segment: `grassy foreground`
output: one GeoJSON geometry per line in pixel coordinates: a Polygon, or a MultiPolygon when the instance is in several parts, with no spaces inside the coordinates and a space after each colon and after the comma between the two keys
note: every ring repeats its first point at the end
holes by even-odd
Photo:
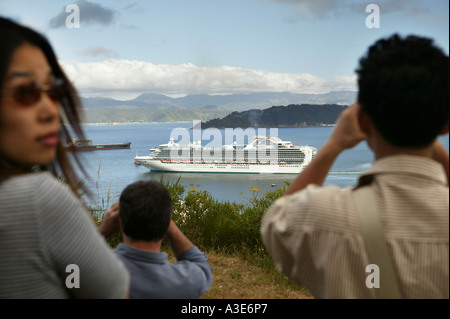
{"type": "Polygon", "coordinates": [[[206,252],[209,263],[213,270],[213,283],[209,291],[203,295],[202,299],[305,299],[313,298],[311,294],[304,288],[299,287],[277,272],[267,271],[244,260],[238,256],[232,256],[217,252],[206,252]]]}
{"type": "MultiPolygon", "coordinates": [[[[210,290],[202,297],[208,299],[297,299],[312,298],[312,296],[304,287],[300,287],[276,270],[271,257],[265,249],[261,241],[260,228],[260,220],[266,209],[279,197],[285,192],[285,187],[260,195],[258,188],[251,188],[251,196],[246,204],[240,204],[233,202],[220,202],[216,200],[206,191],[199,191],[197,184],[190,184],[187,190],[179,181],[169,184],[162,181],[171,193],[173,210],[173,219],[186,236],[205,253],[213,270],[213,284],[210,290]]],[[[115,247],[122,239],[119,233],[107,240],[111,247],[115,247]]],[[[174,261],[167,241],[165,239],[162,250],[168,253],[171,261],[174,261]]]]}

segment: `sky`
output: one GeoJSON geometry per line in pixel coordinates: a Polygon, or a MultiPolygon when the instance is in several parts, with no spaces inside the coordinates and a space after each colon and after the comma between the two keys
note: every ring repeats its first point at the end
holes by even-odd
{"type": "Polygon", "coordinates": [[[431,38],[449,55],[449,0],[185,0],[111,0],[107,1],[93,0],[66,1],[62,0],[0,0],[0,15],[31,27],[45,35],[52,45],[63,68],[83,97],[106,97],[120,99],[132,99],[143,93],[158,93],[176,97],[188,94],[220,94],[264,92],[321,93],[344,90],[357,91],[355,70],[359,60],[376,40],[397,33],[404,35],[414,34],[431,38]]]}

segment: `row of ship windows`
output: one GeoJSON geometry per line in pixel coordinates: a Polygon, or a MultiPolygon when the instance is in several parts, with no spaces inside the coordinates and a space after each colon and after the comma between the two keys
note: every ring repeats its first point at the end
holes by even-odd
{"type": "MultiPolygon", "coordinates": [[[[304,155],[304,152],[300,151],[295,152],[277,151],[279,152],[273,151],[274,152],[267,151],[264,153],[268,156],[272,154],[283,154],[286,156],[297,156],[297,154],[301,154],[304,155]]],[[[233,152],[233,156],[236,156],[236,154],[259,154],[263,152],[250,152],[244,151],[246,152],[233,152]]],[[[160,154],[168,156],[172,154],[172,151],[166,150],[160,152],[157,154],[160,154]]],[[[186,152],[180,151],[176,151],[177,155],[181,155],[185,153],[186,152]]],[[[202,152],[195,152],[195,154],[201,153],[201,154],[205,153],[209,153],[204,151],[202,152]]],[[[189,156],[193,156],[194,152],[192,151],[188,153],[191,155],[189,156]]],[[[210,150],[209,154],[214,154],[215,152],[210,150]]],[[[222,151],[222,154],[231,154],[228,152],[223,153],[222,151]]]]}
{"type": "Polygon", "coordinates": [[[243,156],[235,156],[231,157],[225,156],[216,156],[213,154],[204,154],[201,156],[183,156],[183,154],[179,154],[178,156],[173,156],[160,154],[154,157],[157,158],[164,158],[168,159],[173,158],[185,159],[198,158],[203,158],[207,157],[211,158],[232,159],[234,160],[243,158],[244,159],[253,158],[258,159],[256,158],[269,159],[304,159],[305,155],[304,154],[292,156],[292,155],[287,156],[287,155],[280,154],[271,156],[270,155],[264,156],[250,156],[250,157],[246,154],[243,156]]]}
{"type": "MultiPolygon", "coordinates": [[[[226,167],[227,164],[231,164],[231,167],[243,167],[243,166],[247,167],[253,165],[271,165],[276,164],[281,165],[287,167],[297,167],[299,163],[300,164],[304,163],[302,162],[297,162],[275,161],[261,161],[263,162],[255,161],[256,162],[249,161],[251,162],[245,161],[239,161],[237,162],[230,162],[226,163],[222,162],[218,163],[214,163],[218,168],[219,166],[220,165],[226,167]],[[293,166],[292,163],[296,163],[293,166]]],[[[187,161],[181,160],[162,160],[160,161],[164,164],[178,164],[201,165],[211,165],[213,161],[193,161],[185,160],[187,161]]]]}

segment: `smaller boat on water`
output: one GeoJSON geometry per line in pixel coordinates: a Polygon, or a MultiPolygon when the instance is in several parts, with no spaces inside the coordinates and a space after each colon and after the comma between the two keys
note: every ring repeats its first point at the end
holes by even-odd
{"type": "Polygon", "coordinates": [[[93,145],[92,140],[79,140],[73,139],[72,143],[67,146],[68,148],[72,148],[77,151],[86,151],[103,150],[124,149],[130,149],[131,147],[131,142],[120,143],[104,144],[94,144],[93,145]]]}

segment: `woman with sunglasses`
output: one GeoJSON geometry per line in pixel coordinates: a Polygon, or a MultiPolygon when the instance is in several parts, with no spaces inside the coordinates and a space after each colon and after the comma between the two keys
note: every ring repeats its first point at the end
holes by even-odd
{"type": "MultiPolygon", "coordinates": [[[[49,43],[44,37],[30,29],[0,17],[0,298],[121,298],[128,295],[129,276],[121,262],[116,259],[111,250],[98,231],[89,214],[79,197],[79,180],[63,145],[72,138],[62,120],[68,124],[78,139],[84,138],[80,123],[79,99],[74,88],[63,72],[49,43]]],[[[83,170],[74,153],[73,160],[83,170]]]]}

